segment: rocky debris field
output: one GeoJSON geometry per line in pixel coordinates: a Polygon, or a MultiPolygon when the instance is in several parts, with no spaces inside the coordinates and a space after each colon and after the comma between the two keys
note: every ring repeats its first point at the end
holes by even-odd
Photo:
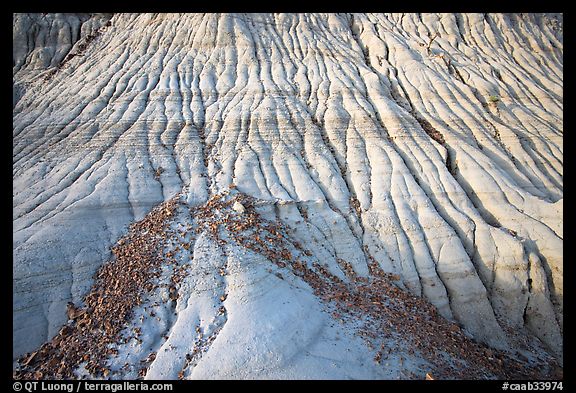
{"type": "MultiPolygon", "coordinates": [[[[407,348],[410,355],[423,357],[429,364],[429,373],[419,375],[408,369],[405,374],[414,378],[455,379],[532,379],[561,378],[561,368],[553,358],[539,354],[540,348],[521,348],[532,356],[530,360],[519,351],[510,352],[492,349],[477,342],[456,323],[440,316],[435,307],[424,299],[411,294],[397,285],[400,276],[384,272],[373,258],[369,258],[369,277],[359,277],[348,262],[339,259],[339,267],[345,275],[344,279],[332,274],[326,266],[312,256],[312,252],[290,236],[291,230],[280,222],[263,219],[254,207],[259,201],[234,189],[214,196],[204,205],[186,209],[179,195],[153,209],[144,219],[131,225],[128,235],[120,239],[112,249],[113,259],[105,263],[96,274],[94,286],[85,297],[81,308],[70,303],[67,311],[68,321],[56,337],[36,351],[27,354],[18,361],[18,371],[13,375],[17,379],[67,379],[81,376],[85,369],[89,377],[123,377],[123,369],[111,371],[108,358],[119,356],[118,345],[142,333],[133,311],[144,303],[158,287],[167,287],[169,295],[165,303],[177,301],[182,274],[186,267],[180,252],[194,247],[194,242],[186,242],[186,232],[193,232],[193,238],[205,233],[223,249],[229,241],[264,256],[268,262],[280,268],[274,273],[280,280],[289,275],[304,281],[312,293],[324,303],[324,312],[343,325],[363,322],[350,330],[365,341],[368,347],[377,351],[372,360],[377,364],[386,366],[389,354],[399,351],[398,341],[407,348]],[[189,211],[188,222],[175,226],[177,208],[189,211]],[[172,274],[161,279],[160,268],[172,265],[172,274]]],[[[156,359],[156,353],[152,352],[140,361],[139,378],[146,377],[148,365],[156,359]]],[[[196,347],[186,358],[186,367],[198,362],[202,355],[201,349],[196,347]]],[[[216,312],[221,315],[228,311],[221,305],[216,312]]],[[[223,292],[217,300],[224,302],[228,295],[223,292]]],[[[218,274],[225,276],[227,271],[221,266],[218,274]]],[[[217,337],[217,333],[210,337],[208,344],[217,337]]],[[[178,377],[183,378],[184,372],[180,370],[178,377]]]]}

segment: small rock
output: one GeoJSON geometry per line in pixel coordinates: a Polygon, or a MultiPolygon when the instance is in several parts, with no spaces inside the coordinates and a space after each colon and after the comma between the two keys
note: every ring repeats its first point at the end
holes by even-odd
{"type": "Polygon", "coordinates": [[[245,208],[240,202],[236,201],[233,205],[232,207],[234,211],[239,212],[237,213],[243,214],[245,212],[245,208]]]}

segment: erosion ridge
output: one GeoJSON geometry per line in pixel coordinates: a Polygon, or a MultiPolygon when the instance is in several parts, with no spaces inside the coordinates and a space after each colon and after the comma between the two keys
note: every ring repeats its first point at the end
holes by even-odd
{"type": "MultiPolygon", "coordinates": [[[[318,290],[300,274],[285,272],[299,244],[318,265],[301,265],[340,287],[338,299],[373,307],[385,301],[356,298],[356,287],[399,289],[405,298],[429,302],[442,321],[458,322],[460,348],[471,345],[525,361],[511,376],[529,376],[531,367],[562,358],[563,239],[562,226],[562,15],[540,14],[14,14],[14,128],[13,132],[14,222],[14,360],[33,352],[68,327],[66,307],[89,307],[86,297],[95,282],[91,277],[109,259],[132,223],[145,219],[154,208],[177,196],[184,207],[201,209],[224,192],[244,197],[228,214],[251,216],[250,199],[266,220],[278,223],[291,246],[267,248],[252,241],[277,236],[266,229],[245,239],[212,237],[210,226],[195,234],[173,265],[185,265],[177,299],[167,283],[169,271],[161,271],[165,292],[155,289],[120,330],[142,317],[142,342],[133,347],[119,345],[115,360],[101,358],[112,377],[199,378],[214,375],[216,361],[226,348],[236,352],[218,373],[225,378],[280,378],[291,377],[418,378],[435,360],[403,352],[410,340],[392,335],[388,340],[402,343],[388,366],[375,361],[370,342],[347,324],[361,324],[368,312],[336,325],[344,310],[325,311],[327,285],[318,290]],[[388,277],[386,288],[373,283],[380,277],[388,277]],[[241,352],[242,345],[254,348],[254,356],[241,352]],[[192,323],[198,331],[185,330],[192,323]]],[[[444,377],[488,378],[502,375],[487,367],[475,374],[458,362],[444,377]]],[[[194,215],[180,217],[184,238],[198,224],[194,215]]],[[[373,311],[383,319],[397,320],[408,311],[392,316],[383,310],[373,311]]],[[[60,374],[81,376],[67,365],[60,374]]],[[[415,311],[413,318],[427,320],[425,311],[415,311]]],[[[446,349],[450,359],[461,356],[446,349]]]]}

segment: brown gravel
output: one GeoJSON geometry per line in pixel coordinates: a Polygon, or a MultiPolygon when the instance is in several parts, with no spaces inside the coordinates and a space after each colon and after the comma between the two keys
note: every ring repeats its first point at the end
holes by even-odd
{"type": "Polygon", "coordinates": [[[127,236],[119,240],[112,250],[113,258],[102,266],[95,275],[95,282],[91,290],[84,298],[84,304],[81,308],[69,303],[67,309],[68,317],[73,320],[65,325],[53,339],[43,345],[36,351],[25,355],[19,361],[21,368],[13,373],[14,379],[74,379],[73,370],[86,361],[85,367],[93,376],[106,377],[110,371],[105,366],[105,358],[116,355],[116,351],[108,345],[120,341],[120,333],[127,325],[132,315],[132,310],[141,303],[144,294],[154,289],[153,279],[159,275],[160,266],[166,260],[162,254],[168,235],[168,227],[177,206],[178,195],[170,200],[156,207],[142,220],[132,225],[127,236]]]}
{"type": "MultiPolygon", "coordinates": [[[[373,348],[378,348],[374,356],[374,362],[381,363],[391,354],[407,350],[411,354],[417,353],[431,364],[431,369],[416,378],[427,379],[560,379],[562,370],[552,358],[534,364],[514,354],[490,348],[467,337],[460,326],[443,318],[429,302],[398,287],[395,283],[400,277],[383,271],[367,249],[369,278],[358,276],[349,262],[340,259],[336,260],[347,279],[343,280],[329,272],[327,268],[314,260],[312,252],[290,238],[287,230],[282,223],[263,220],[255,210],[255,200],[231,187],[231,191],[213,196],[207,203],[191,210],[192,219],[197,233],[207,232],[217,243],[224,245],[230,240],[264,256],[279,268],[302,278],[328,307],[336,321],[368,321],[362,325],[356,324],[355,332],[373,348]],[[244,213],[237,213],[231,208],[237,200],[245,207],[244,213]],[[394,347],[397,342],[402,343],[402,348],[394,347]]],[[[16,379],[49,379],[74,378],[73,370],[86,361],[85,367],[92,375],[106,377],[110,371],[105,366],[106,358],[116,353],[108,345],[120,341],[120,333],[126,326],[132,315],[133,308],[141,303],[144,294],[154,289],[153,279],[158,276],[160,266],[173,260],[173,254],[167,255],[162,252],[172,235],[168,227],[178,203],[177,197],[157,207],[141,221],[132,225],[127,236],[120,240],[112,250],[114,257],[97,272],[95,285],[84,299],[85,306],[80,308],[70,303],[67,312],[72,321],[64,326],[56,337],[36,351],[19,359],[21,369],[13,373],[16,379]]],[[[170,285],[175,288],[186,273],[185,265],[176,270],[170,285]]],[[[507,333],[520,343],[524,337],[508,329],[507,333]]],[[[194,352],[187,361],[192,363],[200,355],[194,352]]],[[[177,290],[172,290],[170,297],[177,298],[177,290]]],[[[140,370],[140,377],[146,375],[146,367],[140,370]]],[[[192,247],[192,243],[181,245],[185,249],[192,247]]],[[[152,361],[155,354],[150,354],[148,361],[152,361]]],[[[225,300],[227,295],[223,294],[220,299],[225,300]]]]}

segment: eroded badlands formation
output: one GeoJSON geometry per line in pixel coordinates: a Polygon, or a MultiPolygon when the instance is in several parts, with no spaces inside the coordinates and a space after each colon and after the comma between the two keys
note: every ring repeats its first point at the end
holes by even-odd
{"type": "Polygon", "coordinates": [[[503,14],[158,14],[14,14],[13,111],[13,309],[14,371],[18,377],[199,378],[424,378],[426,374],[446,378],[543,377],[557,375],[562,360],[563,308],[563,60],[562,15],[503,14]]]}

